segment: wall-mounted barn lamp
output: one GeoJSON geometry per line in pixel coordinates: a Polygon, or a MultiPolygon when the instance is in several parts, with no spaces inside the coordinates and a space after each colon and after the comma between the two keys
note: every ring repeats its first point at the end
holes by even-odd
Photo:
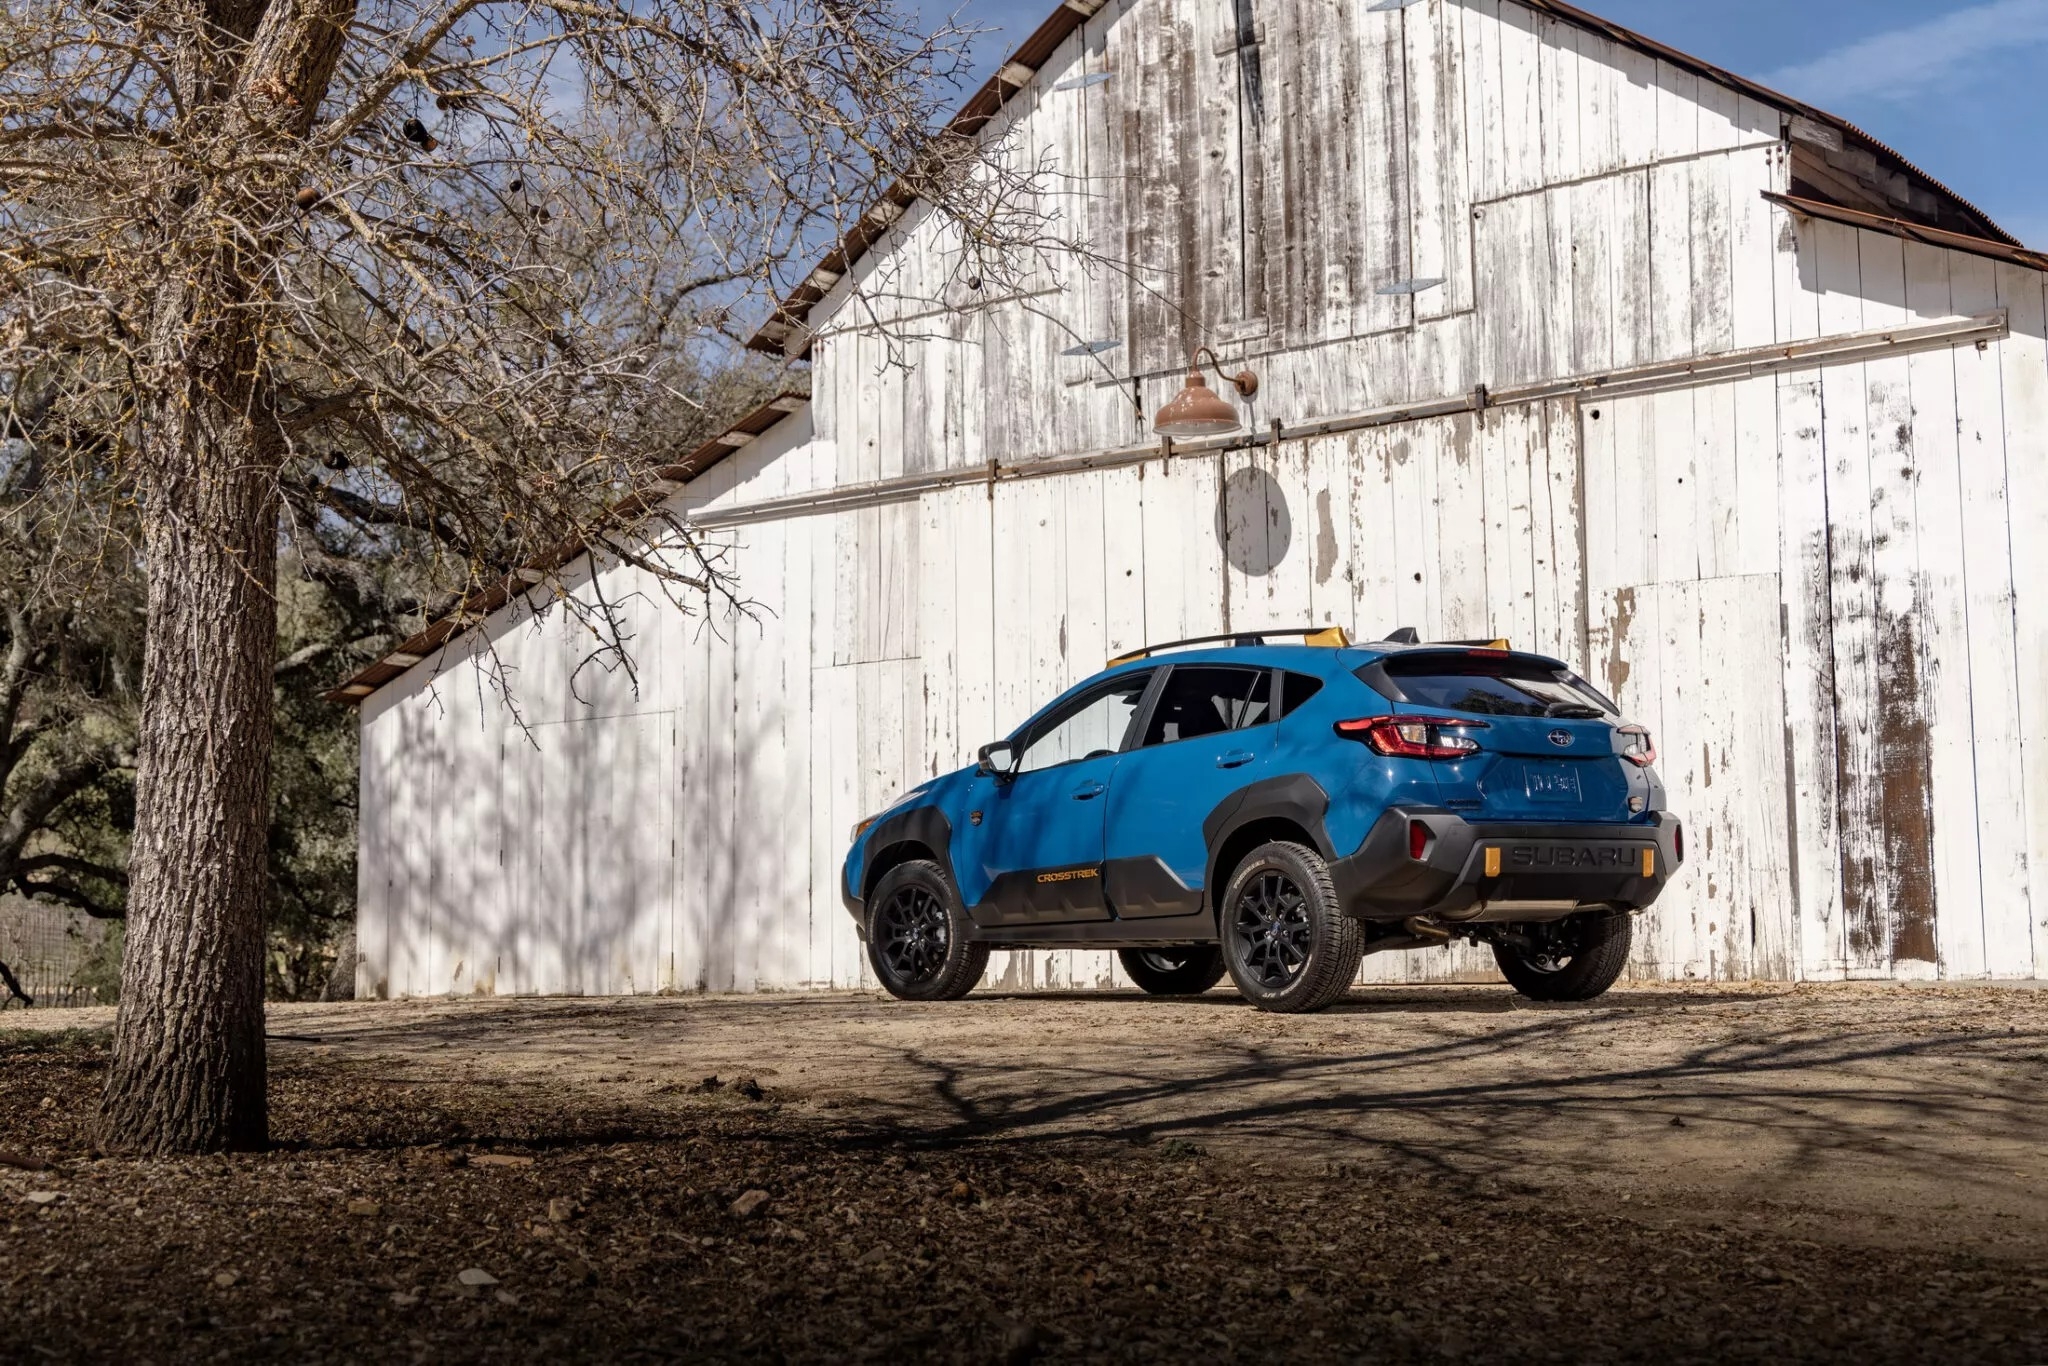
{"type": "Polygon", "coordinates": [[[1200,359],[1206,354],[1220,379],[1226,380],[1242,398],[1251,399],[1258,390],[1258,379],[1253,371],[1246,369],[1233,376],[1225,375],[1215,354],[1206,347],[1198,347],[1191,356],[1190,369],[1184,386],[1157,414],[1153,427],[1155,433],[1169,438],[1188,439],[1237,432],[1243,424],[1234,407],[1207,386],[1200,359]]]}

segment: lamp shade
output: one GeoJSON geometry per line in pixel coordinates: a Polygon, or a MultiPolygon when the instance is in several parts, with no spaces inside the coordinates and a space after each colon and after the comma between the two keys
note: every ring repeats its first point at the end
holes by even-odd
{"type": "Polygon", "coordinates": [[[1233,406],[1208,387],[1198,367],[1190,371],[1184,387],[1157,414],[1153,428],[1157,434],[1171,438],[1186,439],[1237,432],[1243,424],[1233,406]]]}

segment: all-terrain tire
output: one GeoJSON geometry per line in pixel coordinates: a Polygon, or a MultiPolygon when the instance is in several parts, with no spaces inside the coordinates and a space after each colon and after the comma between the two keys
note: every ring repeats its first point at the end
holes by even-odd
{"type": "Polygon", "coordinates": [[[970,941],[971,924],[958,893],[943,868],[929,860],[912,860],[889,870],[876,885],[867,901],[867,946],[869,962],[883,988],[898,999],[921,1001],[956,1000],[968,994],[984,975],[990,951],[987,944],[970,941]]]}
{"type": "Polygon", "coordinates": [[[1140,989],[1149,995],[1166,996],[1186,996],[1203,994],[1216,985],[1227,971],[1218,945],[1188,945],[1167,949],[1126,949],[1117,951],[1125,972],[1140,989]]]}
{"type": "Polygon", "coordinates": [[[1356,978],[1365,940],[1361,923],[1343,914],[1326,866],[1317,851],[1294,842],[1276,841],[1258,847],[1237,867],[1226,887],[1219,923],[1224,962],[1239,991],[1258,1008],[1278,1013],[1300,1013],[1323,1009],[1343,996],[1356,978]]]}
{"type": "Polygon", "coordinates": [[[1632,917],[1626,913],[1597,912],[1575,916],[1548,926],[1522,926],[1522,930],[1538,936],[1540,947],[1536,950],[1496,943],[1493,951],[1502,975],[1521,994],[1535,1000],[1563,1002],[1592,1000],[1607,991],[1625,968],[1632,941],[1632,917]]]}

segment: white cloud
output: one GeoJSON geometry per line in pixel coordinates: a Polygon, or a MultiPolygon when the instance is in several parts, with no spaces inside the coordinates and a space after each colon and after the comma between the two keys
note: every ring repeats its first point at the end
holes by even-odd
{"type": "Polygon", "coordinates": [[[1898,100],[1922,95],[1948,79],[1968,81],[1970,63],[2019,48],[2048,44],[2048,0],[1992,0],[1916,25],[1880,33],[1801,64],[1780,69],[1764,78],[1764,83],[1788,95],[1820,107],[1847,106],[1870,100],[1898,100]]]}

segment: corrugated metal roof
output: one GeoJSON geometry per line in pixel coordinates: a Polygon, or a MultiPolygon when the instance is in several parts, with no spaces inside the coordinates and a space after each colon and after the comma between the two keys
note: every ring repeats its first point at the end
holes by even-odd
{"type": "MultiPolygon", "coordinates": [[[[2020,243],[1975,206],[1886,145],[1848,121],[1559,0],[1511,0],[1535,12],[1545,14],[1748,95],[1783,112],[1804,116],[1857,141],[1924,185],[1985,238],[2017,247],[2020,243]]],[[[898,181],[785,297],[747,343],[751,349],[799,358],[809,353],[812,338],[803,331],[808,313],[915,201],[917,197],[898,181]]],[[[1000,109],[1010,93],[1025,87],[1064,39],[1100,9],[1103,0],[1064,0],[945,126],[944,132],[959,136],[973,135],[1000,109]]]]}
{"type": "MultiPolygon", "coordinates": [[[[355,705],[441,648],[462,631],[565,566],[589,549],[583,538],[569,538],[507,574],[502,581],[465,594],[432,615],[427,625],[392,651],[323,695],[326,700],[345,705],[355,705]]],[[[648,486],[613,503],[605,515],[627,521],[651,511],[676,491],[674,487],[699,476],[807,404],[808,395],[785,390],[689,452],[681,461],[656,469],[648,486]]]]}
{"type": "Polygon", "coordinates": [[[2048,272],[2048,252],[2035,251],[2016,244],[1965,235],[1899,218],[1886,216],[1818,200],[1767,192],[1762,197],[1797,214],[1830,220],[1935,246],[2005,261],[2048,272]]]}

